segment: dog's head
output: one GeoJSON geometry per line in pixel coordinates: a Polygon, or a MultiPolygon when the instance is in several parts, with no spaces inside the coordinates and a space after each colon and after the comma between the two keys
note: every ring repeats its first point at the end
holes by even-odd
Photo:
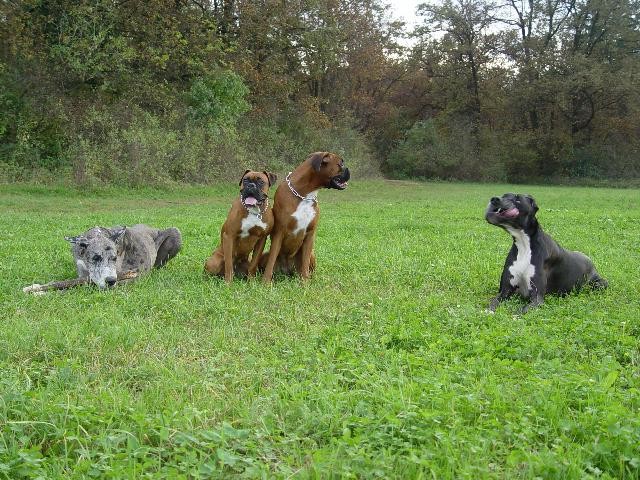
{"type": "Polygon", "coordinates": [[[538,223],[535,217],[538,207],[534,199],[529,195],[507,193],[500,197],[492,197],[489,203],[485,215],[486,220],[490,223],[499,226],[527,230],[538,223]]]}
{"type": "Polygon", "coordinates": [[[89,279],[101,289],[114,286],[117,280],[117,264],[119,255],[122,251],[122,244],[127,227],[120,227],[112,230],[100,229],[93,229],[90,236],[81,235],[73,237],[64,237],[71,244],[74,257],[78,267],[89,279]]]}
{"type": "Polygon", "coordinates": [[[247,207],[254,207],[263,205],[268,197],[268,193],[269,187],[273,185],[277,180],[277,176],[272,173],[264,171],[260,172],[250,170],[246,170],[239,182],[241,198],[243,204],[247,207]]]}
{"type": "Polygon", "coordinates": [[[350,174],[349,169],[345,167],[343,159],[336,154],[328,152],[315,152],[306,159],[311,165],[313,170],[321,177],[323,183],[326,188],[334,188],[339,190],[343,190],[348,186],[348,182],[350,178],[350,174]]]}

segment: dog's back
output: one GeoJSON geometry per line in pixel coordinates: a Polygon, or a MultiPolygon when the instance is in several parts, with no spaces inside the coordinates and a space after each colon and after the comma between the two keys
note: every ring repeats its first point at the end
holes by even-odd
{"type": "Polygon", "coordinates": [[[127,230],[122,243],[122,261],[119,266],[118,273],[128,271],[145,272],[151,269],[155,264],[157,253],[155,239],[158,235],[158,230],[142,224],[138,224],[126,229],[127,230]]]}

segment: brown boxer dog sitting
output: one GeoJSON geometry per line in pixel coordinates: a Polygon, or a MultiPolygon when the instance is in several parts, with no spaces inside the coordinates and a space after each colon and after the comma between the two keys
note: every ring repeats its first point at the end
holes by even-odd
{"type": "Polygon", "coordinates": [[[273,173],[246,170],[240,181],[240,195],[233,203],[226,220],[222,227],[220,244],[206,261],[204,266],[205,272],[211,275],[224,276],[226,282],[231,282],[234,275],[241,278],[254,276],[268,236],[274,226],[274,215],[269,205],[268,192],[269,187],[276,182],[277,178],[273,173]],[[249,262],[249,253],[253,254],[249,262]]]}
{"type": "Polygon", "coordinates": [[[275,193],[273,209],[275,221],[271,237],[270,251],[263,254],[260,260],[260,269],[264,270],[263,281],[271,282],[274,271],[290,275],[299,274],[302,279],[307,280],[315,268],[315,257],[313,249],[319,213],[317,198],[318,190],[322,188],[345,189],[350,178],[349,170],[344,165],[344,160],[334,153],[326,152],[317,152],[312,154],[292,172],[287,175],[285,183],[281,183],[275,193]]]}

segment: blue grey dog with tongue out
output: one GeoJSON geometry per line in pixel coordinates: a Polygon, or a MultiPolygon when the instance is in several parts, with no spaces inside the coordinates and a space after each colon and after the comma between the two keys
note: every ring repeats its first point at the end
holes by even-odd
{"type": "Polygon", "coordinates": [[[608,282],[598,274],[590,258],[580,252],[566,250],[545,233],[535,217],[538,207],[534,199],[528,195],[508,193],[500,197],[493,197],[490,201],[485,214],[486,221],[506,230],[513,237],[513,244],[507,257],[500,281],[500,291],[490,304],[490,310],[494,312],[500,302],[508,298],[517,292],[531,301],[523,308],[523,312],[542,304],[546,293],[552,293],[563,295],[580,288],[586,284],[594,288],[605,288],[608,282]]]}

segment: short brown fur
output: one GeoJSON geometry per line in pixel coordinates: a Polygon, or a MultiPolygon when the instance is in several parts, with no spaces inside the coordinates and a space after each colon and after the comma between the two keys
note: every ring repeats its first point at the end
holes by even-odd
{"type": "MultiPolygon", "coordinates": [[[[319,216],[319,209],[316,201],[313,206],[316,215],[304,231],[294,234],[297,222],[293,215],[302,200],[294,195],[286,183],[282,181],[275,193],[273,209],[275,222],[271,236],[271,244],[270,251],[263,254],[260,263],[261,270],[264,270],[263,281],[270,282],[275,271],[288,275],[299,274],[302,279],[308,279],[315,268],[316,262],[313,249],[319,216]]],[[[344,169],[344,162],[338,155],[328,152],[317,152],[312,154],[291,173],[290,180],[297,192],[304,197],[310,193],[328,186],[331,178],[342,173],[344,169]]]]}
{"type": "MultiPolygon", "coordinates": [[[[233,203],[226,220],[222,227],[220,244],[206,261],[204,268],[205,272],[211,275],[224,276],[226,282],[231,282],[235,276],[240,277],[250,277],[254,276],[268,236],[274,226],[274,215],[271,207],[266,205],[261,220],[266,225],[264,229],[257,225],[248,230],[249,235],[243,238],[241,237],[243,220],[252,214],[247,211],[239,196],[233,203]]],[[[244,179],[263,180],[262,193],[266,195],[270,186],[276,181],[276,176],[272,173],[247,170],[240,180],[241,192],[244,179]]]]}

